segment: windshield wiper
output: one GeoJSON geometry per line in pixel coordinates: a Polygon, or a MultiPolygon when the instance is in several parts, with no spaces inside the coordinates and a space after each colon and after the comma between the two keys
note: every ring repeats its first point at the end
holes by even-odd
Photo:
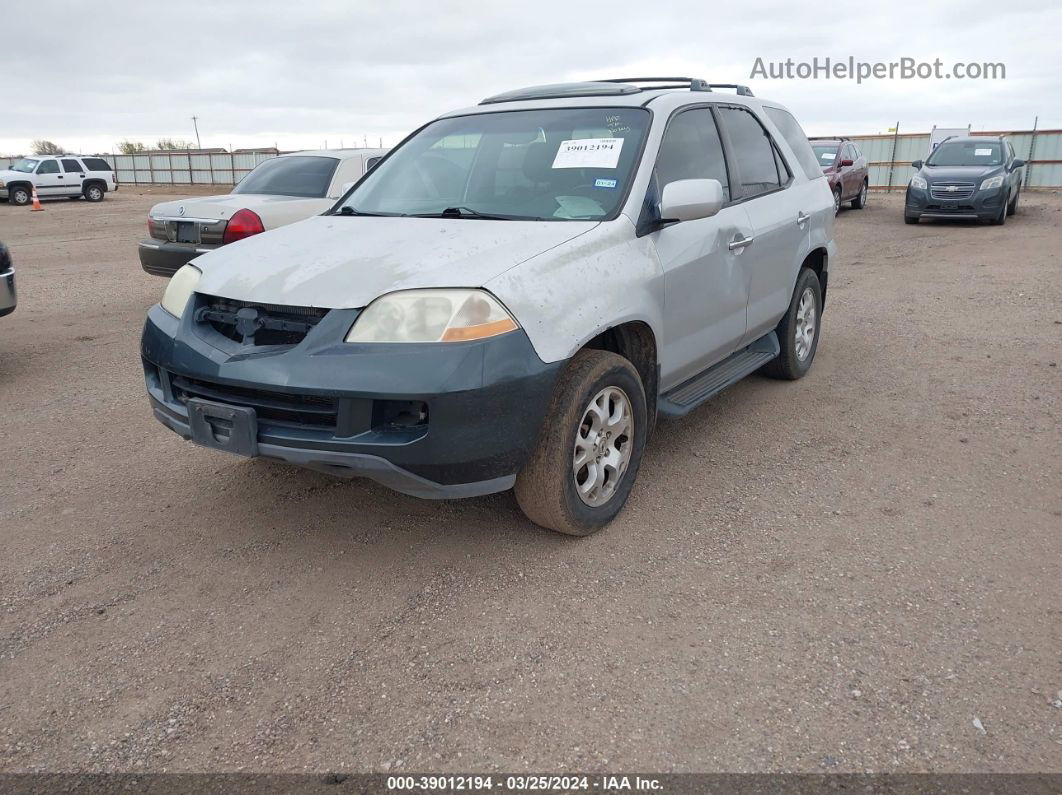
{"type": "Polygon", "coordinates": [[[514,220],[513,216],[498,215],[483,213],[467,207],[461,206],[459,207],[448,207],[440,212],[434,213],[414,214],[410,217],[436,218],[460,218],[464,217],[491,220],[514,220]]]}
{"type": "Polygon", "coordinates": [[[383,213],[379,213],[360,211],[348,205],[344,205],[338,212],[338,214],[348,216],[361,216],[384,217],[396,216],[401,214],[383,213]]]}

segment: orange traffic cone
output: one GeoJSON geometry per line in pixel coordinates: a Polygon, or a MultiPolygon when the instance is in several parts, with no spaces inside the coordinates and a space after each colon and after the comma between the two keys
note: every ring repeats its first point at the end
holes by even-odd
{"type": "Polygon", "coordinates": [[[32,202],[33,206],[31,211],[44,211],[42,206],[35,186],[32,186],[32,202]]]}

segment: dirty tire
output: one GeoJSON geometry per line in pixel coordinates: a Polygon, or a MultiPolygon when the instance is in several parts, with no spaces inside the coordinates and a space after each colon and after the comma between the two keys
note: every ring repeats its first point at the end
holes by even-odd
{"type": "Polygon", "coordinates": [[[868,182],[865,180],[856,197],[851,200],[851,208],[857,210],[862,209],[866,206],[868,193],[868,182]]]}
{"type": "Polygon", "coordinates": [[[1004,204],[1000,209],[998,215],[991,219],[989,223],[992,225],[1005,225],[1007,216],[1009,215],[1007,204],[1004,204]]]}
{"type": "Polygon", "coordinates": [[[90,202],[98,202],[103,200],[104,196],[104,190],[98,183],[91,183],[83,188],[83,194],[86,200],[90,202]]]}
{"type": "Polygon", "coordinates": [[[1009,204],[1007,210],[1007,215],[1012,216],[1016,214],[1019,199],[1021,191],[1021,186],[1020,183],[1017,189],[1013,198],[1009,204]]]}
{"type": "Polygon", "coordinates": [[[9,203],[16,206],[24,206],[29,204],[31,200],[31,194],[30,189],[20,185],[9,189],[9,203]]]}
{"type": "Polygon", "coordinates": [[[779,356],[760,369],[768,377],[790,380],[799,379],[807,373],[813,362],[822,328],[822,296],[820,283],[815,272],[804,267],[799,274],[789,308],[776,328],[781,350],[779,356]],[[814,302],[815,322],[813,336],[808,354],[802,361],[798,355],[796,336],[798,310],[801,297],[810,288],[814,302]]]}
{"type": "Polygon", "coordinates": [[[637,371],[628,360],[616,354],[598,350],[583,350],[572,359],[558,381],[536,448],[518,477],[514,489],[517,501],[525,515],[535,524],[564,534],[580,536],[590,535],[608,524],[623,508],[637,475],[648,430],[645,393],[637,371]],[[573,460],[576,437],[588,406],[594,397],[609,386],[622,389],[629,401],[634,427],[630,459],[612,495],[604,504],[594,507],[584,503],[577,490],[573,460]]]}

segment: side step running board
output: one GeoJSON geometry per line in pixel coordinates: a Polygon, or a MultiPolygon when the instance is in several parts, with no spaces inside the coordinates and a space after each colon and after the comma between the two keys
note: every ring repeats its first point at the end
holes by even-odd
{"type": "Polygon", "coordinates": [[[681,417],[707,400],[756,370],[779,355],[780,347],[775,331],[771,332],[739,351],[658,397],[658,415],[665,417],[681,417]]]}

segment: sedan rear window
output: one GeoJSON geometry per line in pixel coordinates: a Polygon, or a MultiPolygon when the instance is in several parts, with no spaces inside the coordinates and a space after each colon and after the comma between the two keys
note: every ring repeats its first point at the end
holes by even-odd
{"type": "Polygon", "coordinates": [[[282,195],[309,198],[321,198],[325,197],[338,163],[337,159],[329,157],[311,156],[284,156],[265,161],[248,174],[233,190],[232,194],[255,194],[282,195]]]}

